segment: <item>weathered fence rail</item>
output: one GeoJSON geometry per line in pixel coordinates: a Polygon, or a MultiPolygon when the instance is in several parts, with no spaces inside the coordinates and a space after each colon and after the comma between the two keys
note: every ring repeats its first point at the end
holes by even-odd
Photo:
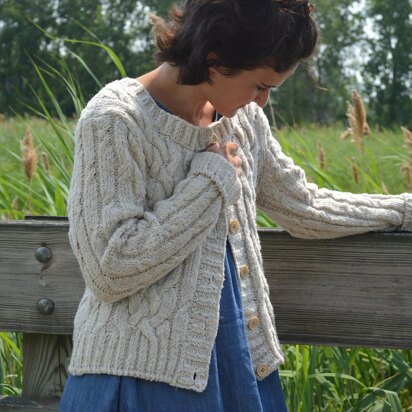
{"type": "MultiPolygon", "coordinates": [[[[371,347],[412,348],[412,233],[374,233],[331,240],[302,240],[293,238],[283,231],[263,229],[259,231],[266,274],[271,291],[271,298],[275,308],[277,327],[281,342],[288,343],[371,347]]],[[[23,398],[5,398],[0,400],[0,412],[14,411],[18,408],[25,411],[56,410],[67,376],[67,366],[72,347],[71,340],[73,318],[84,288],[84,282],[68,241],[68,224],[66,220],[0,221],[0,331],[23,331],[23,398]]]]}

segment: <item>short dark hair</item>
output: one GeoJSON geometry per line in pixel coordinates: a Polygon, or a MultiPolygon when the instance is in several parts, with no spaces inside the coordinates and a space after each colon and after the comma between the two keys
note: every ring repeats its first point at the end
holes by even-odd
{"type": "Polygon", "coordinates": [[[182,8],[172,7],[171,18],[168,23],[154,16],[152,20],[155,24],[156,41],[158,49],[156,56],[158,63],[167,62],[180,68],[179,83],[193,85],[206,81],[210,82],[208,67],[215,67],[224,74],[232,75],[242,70],[249,70],[264,66],[271,67],[277,72],[282,73],[313,54],[319,37],[318,26],[310,14],[312,6],[305,0],[187,0],[182,8]],[[215,53],[216,58],[208,59],[209,52],[215,53]]]}

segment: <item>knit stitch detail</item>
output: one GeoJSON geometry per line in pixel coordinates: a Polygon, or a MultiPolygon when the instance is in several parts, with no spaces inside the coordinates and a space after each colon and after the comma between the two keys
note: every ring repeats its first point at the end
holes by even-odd
{"type": "Polygon", "coordinates": [[[402,231],[412,231],[412,193],[404,193],[405,205],[404,219],[401,228],[402,231]]]}
{"type": "Polygon", "coordinates": [[[218,154],[209,152],[205,152],[197,155],[193,160],[191,164],[191,173],[196,174],[203,174],[210,177],[218,185],[221,192],[225,199],[225,207],[232,205],[239,199],[241,192],[241,185],[239,179],[236,178],[236,170],[224,157],[218,154]]]}
{"type": "Polygon", "coordinates": [[[263,111],[254,103],[249,104],[232,118],[222,118],[207,127],[197,127],[159,108],[147,91],[137,80],[128,78],[110,83],[92,98],[82,113],[76,129],[75,158],[68,205],[70,226],[69,239],[85,280],[86,288],[75,317],[73,336],[73,349],[69,369],[70,374],[103,373],[138,377],[167,383],[174,386],[202,392],[208,383],[210,358],[219,323],[219,306],[224,274],[224,255],[228,238],[237,268],[247,264],[249,276],[239,279],[245,319],[256,315],[260,321],[258,327],[246,331],[254,369],[265,364],[271,374],[284,360],[275,327],[275,319],[264,272],[256,221],[256,205],[296,237],[330,238],[386,228],[411,229],[412,195],[391,196],[339,193],[308,184],[302,170],[283,154],[279,145],[273,137],[263,111]],[[242,174],[238,178],[235,168],[223,157],[215,153],[202,152],[211,141],[214,134],[222,144],[232,140],[239,145],[239,155],[242,159],[242,174]]]}

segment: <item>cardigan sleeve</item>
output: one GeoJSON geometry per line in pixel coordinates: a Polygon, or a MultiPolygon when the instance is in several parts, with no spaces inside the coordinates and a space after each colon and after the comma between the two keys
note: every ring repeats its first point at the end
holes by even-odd
{"type": "Polygon", "coordinates": [[[171,196],[155,204],[150,210],[146,205],[146,160],[142,150],[131,151],[130,146],[143,139],[142,131],[133,130],[123,118],[114,114],[106,114],[80,119],[76,131],[75,160],[68,205],[70,227],[69,236],[72,248],[79,262],[86,284],[101,301],[114,302],[131,295],[149,286],[168,274],[199,246],[216,223],[223,208],[236,202],[240,195],[240,183],[234,167],[222,156],[209,152],[199,153],[194,156],[188,175],[176,185],[171,196]]]}
{"type": "Polygon", "coordinates": [[[315,184],[307,182],[303,169],[295,165],[292,159],[284,154],[279,144],[272,135],[267,118],[260,110],[257,114],[255,132],[261,135],[261,145],[259,159],[259,167],[257,189],[257,206],[293,236],[301,238],[332,238],[380,230],[397,230],[412,231],[412,194],[406,193],[399,195],[357,194],[342,192],[319,188],[315,184]]]}

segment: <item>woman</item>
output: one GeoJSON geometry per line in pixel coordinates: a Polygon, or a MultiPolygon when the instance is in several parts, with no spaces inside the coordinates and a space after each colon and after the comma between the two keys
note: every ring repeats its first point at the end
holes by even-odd
{"type": "Polygon", "coordinates": [[[412,229],[412,195],[387,196],[341,193],[319,188],[306,182],[304,172],[285,156],[272,136],[263,109],[271,87],[278,87],[293,73],[299,63],[313,53],[318,37],[318,29],[311,15],[312,5],[300,0],[187,0],[182,10],[176,9],[168,26],[157,20],[158,68],[136,79],[127,78],[110,83],[91,100],[83,111],[76,130],[75,164],[69,201],[70,241],[86,282],[86,289],[75,318],[70,374],[61,403],[61,411],[254,411],[287,411],[277,369],[284,359],[276,333],[274,315],[264,274],[255,219],[257,206],[293,235],[304,238],[330,238],[389,228],[412,229]]]}

